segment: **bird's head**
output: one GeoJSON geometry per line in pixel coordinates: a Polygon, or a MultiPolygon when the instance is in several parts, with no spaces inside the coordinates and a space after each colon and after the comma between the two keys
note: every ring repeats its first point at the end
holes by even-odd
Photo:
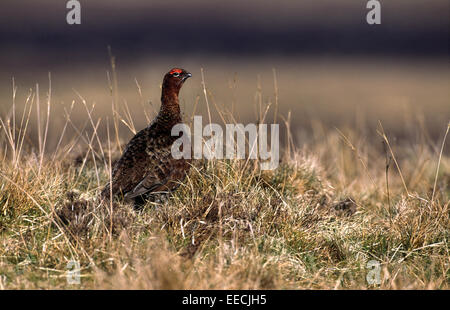
{"type": "Polygon", "coordinates": [[[192,76],[192,74],[183,69],[178,68],[174,68],[167,73],[164,78],[163,85],[167,87],[167,86],[171,88],[179,89],[188,78],[192,76]]]}

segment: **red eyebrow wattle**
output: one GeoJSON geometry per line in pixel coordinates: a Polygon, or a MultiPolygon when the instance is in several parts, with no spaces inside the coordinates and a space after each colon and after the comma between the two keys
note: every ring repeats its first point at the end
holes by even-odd
{"type": "Polygon", "coordinates": [[[180,73],[178,74],[182,73],[182,70],[181,69],[173,69],[168,73],[172,74],[175,73],[180,73]]]}

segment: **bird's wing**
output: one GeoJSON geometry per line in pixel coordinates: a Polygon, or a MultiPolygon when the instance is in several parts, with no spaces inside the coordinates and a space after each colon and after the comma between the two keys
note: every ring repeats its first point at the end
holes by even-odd
{"type": "Polygon", "coordinates": [[[125,194],[124,198],[130,199],[143,195],[150,192],[155,192],[159,188],[163,186],[165,184],[154,182],[149,182],[148,178],[145,178],[131,191],[125,194]]]}
{"type": "Polygon", "coordinates": [[[139,196],[149,192],[157,191],[160,187],[164,188],[164,186],[168,181],[173,169],[171,150],[170,148],[171,144],[168,137],[147,135],[139,133],[129,144],[114,170],[113,175],[113,193],[121,192],[127,198],[131,198],[139,196]]]}
{"type": "Polygon", "coordinates": [[[186,165],[183,161],[175,160],[167,150],[160,150],[158,154],[157,160],[152,160],[146,174],[141,181],[140,180],[133,189],[125,194],[125,198],[129,198],[129,199],[149,193],[162,192],[168,192],[179,186],[178,182],[184,178],[184,173],[186,165]],[[183,170],[183,173],[182,173],[178,170],[183,170]]]}

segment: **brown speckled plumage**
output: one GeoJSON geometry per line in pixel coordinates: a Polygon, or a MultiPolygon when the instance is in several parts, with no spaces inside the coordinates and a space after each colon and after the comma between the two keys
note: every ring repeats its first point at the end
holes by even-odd
{"type": "Polygon", "coordinates": [[[173,159],[171,152],[171,146],[178,136],[171,136],[171,128],[182,121],[181,117],[178,97],[180,89],[184,81],[192,75],[183,69],[173,69],[165,75],[162,87],[161,108],[157,116],[150,125],[136,134],[127,145],[121,157],[114,166],[112,172],[112,187],[108,182],[101,194],[102,198],[109,199],[112,191],[112,197],[122,195],[126,200],[150,195],[154,193],[171,191],[177,188],[186,175],[190,167],[188,162],[184,159],[173,159]]]}

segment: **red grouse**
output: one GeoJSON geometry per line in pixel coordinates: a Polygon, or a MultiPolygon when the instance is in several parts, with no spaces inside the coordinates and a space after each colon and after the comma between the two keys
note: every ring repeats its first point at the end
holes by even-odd
{"type": "Polygon", "coordinates": [[[157,193],[175,190],[186,175],[190,167],[188,162],[184,159],[173,159],[171,152],[172,143],[180,137],[171,135],[172,126],[182,122],[178,97],[180,89],[185,81],[193,75],[183,69],[174,68],[165,75],[162,84],[161,107],[157,116],[147,127],[136,134],[128,143],[121,157],[114,166],[112,172],[112,180],[104,188],[101,194],[102,198],[107,199],[116,196],[121,196],[126,199],[137,199],[150,196],[157,193]]]}

